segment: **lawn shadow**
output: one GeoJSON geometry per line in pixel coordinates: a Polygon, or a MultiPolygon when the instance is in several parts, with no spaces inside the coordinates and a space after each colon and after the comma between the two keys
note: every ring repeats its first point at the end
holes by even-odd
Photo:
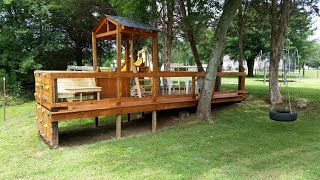
{"type": "MultiPolygon", "coordinates": [[[[116,134],[115,121],[113,120],[99,123],[99,127],[94,127],[92,119],[92,126],[80,127],[71,129],[67,127],[61,128],[59,131],[59,142],[60,146],[76,146],[85,144],[89,144],[101,141],[114,139],[116,134]]],[[[151,133],[151,121],[152,119],[151,112],[146,112],[142,118],[140,113],[135,113],[131,115],[132,120],[128,122],[127,118],[122,118],[122,130],[121,135],[123,138],[131,136],[142,135],[147,133],[151,133]]],[[[179,111],[189,111],[191,114],[195,110],[188,108],[184,109],[168,110],[158,112],[158,119],[157,124],[158,130],[161,130],[175,126],[179,124],[187,122],[194,121],[194,119],[182,120],[179,119],[179,111]]]]}
{"type": "MultiPolygon", "coordinates": [[[[116,130],[115,125],[115,120],[105,121],[99,122],[99,127],[94,127],[94,121],[92,118],[92,125],[86,123],[84,126],[72,128],[68,127],[59,127],[59,145],[62,147],[66,146],[67,147],[77,146],[86,144],[90,144],[102,141],[108,140],[115,139],[116,130]]],[[[159,131],[176,126],[180,124],[183,124],[201,121],[195,115],[196,107],[192,108],[184,108],[165,110],[158,111],[158,117],[157,126],[159,131]],[[190,113],[190,118],[186,119],[179,119],[179,112],[183,112],[181,111],[186,111],[190,113]]],[[[127,118],[122,117],[122,130],[121,134],[122,138],[133,136],[141,135],[151,133],[152,119],[151,112],[146,112],[141,119],[141,113],[135,113],[131,115],[132,119],[129,123],[127,118]]],[[[224,110],[227,110],[236,106],[236,103],[225,103],[221,104],[212,104],[212,113],[224,110]]]]}

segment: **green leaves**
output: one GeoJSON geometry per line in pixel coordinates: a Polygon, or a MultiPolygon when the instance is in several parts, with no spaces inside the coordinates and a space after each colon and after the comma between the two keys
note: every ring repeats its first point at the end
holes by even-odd
{"type": "Polygon", "coordinates": [[[20,64],[19,72],[23,74],[26,74],[30,72],[31,71],[38,70],[42,68],[43,66],[40,64],[35,62],[34,57],[32,56],[30,57],[29,57],[23,60],[20,64]]]}
{"type": "MultiPolygon", "coordinates": [[[[0,1],[1,14],[0,12],[0,70],[2,70],[11,77],[8,81],[14,82],[19,81],[24,85],[33,84],[33,71],[36,69],[66,69],[67,65],[76,61],[80,62],[85,61],[91,62],[91,30],[103,14],[112,14],[113,12],[109,3],[103,0],[94,0],[90,1],[84,0],[21,0],[9,1],[0,1]],[[93,12],[99,14],[99,17],[93,16],[93,12]]],[[[113,45],[102,42],[98,42],[98,50],[104,49],[113,45]]],[[[100,59],[104,59],[101,54],[100,59]]]]}

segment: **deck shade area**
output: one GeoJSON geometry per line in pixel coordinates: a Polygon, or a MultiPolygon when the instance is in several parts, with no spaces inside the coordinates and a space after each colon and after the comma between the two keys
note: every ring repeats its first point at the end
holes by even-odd
{"type": "MultiPolygon", "coordinates": [[[[102,17],[92,31],[92,42],[93,68],[86,68],[92,71],[51,71],[39,70],[34,72],[35,82],[35,89],[37,129],[42,138],[51,146],[56,147],[59,145],[58,122],[83,118],[93,118],[93,125],[98,126],[98,116],[116,115],[116,138],[121,138],[121,125],[123,120],[121,115],[139,112],[151,112],[152,116],[152,132],[156,132],[157,128],[157,111],[162,110],[189,107],[193,107],[197,105],[201,89],[200,77],[206,76],[204,72],[159,71],[158,66],[158,30],[150,25],[121,17],[107,15],[102,17]],[[97,63],[97,38],[108,41],[111,40],[115,41],[116,53],[116,68],[112,71],[102,71],[108,67],[99,67],[97,63]],[[133,49],[134,45],[133,40],[149,38],[152,49],[150,55],[141,56],[137,54],[138,59],[134,59],[133,49]]],[[[229,81],[232,79],[232,83],[226,83],[226,88],[213,92],[212,99],[212,103],[237,102],[244,100],[245,96],[245,72],[218,72],[217,76],[229,81]]]]}

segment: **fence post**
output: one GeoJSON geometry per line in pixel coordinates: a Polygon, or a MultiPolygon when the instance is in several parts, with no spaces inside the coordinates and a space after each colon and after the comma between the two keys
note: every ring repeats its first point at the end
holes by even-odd
{"type": "Polygon", "coordinates": [[[4,90],[3,88],[4,92],[3,94],[4,96],[4,123],[6,120],[6,79],[4,76],[3,79],[4,87],[3,85],[4,90]]]}
{"type": "Polygon", "coordinates": [[[319,78],[319,71],[320,67],[318,67],[317,70],[317,78],[319,78]]]}

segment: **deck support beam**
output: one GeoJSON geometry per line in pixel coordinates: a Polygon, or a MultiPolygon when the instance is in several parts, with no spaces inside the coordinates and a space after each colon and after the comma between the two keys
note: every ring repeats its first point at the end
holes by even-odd
{"type": "Polygon", "coordinates": [[[94,124],[95,127],[98,127],[99,125],[99,117],[95,117],[94,124]]]}
{"type": "Polygon", "coordinates": [[[122,138],[121,137],[121,114],[117,114],[119,115],[116,115],[116,139],[122,138]]]}
{"type": "Polygon", "coordinates": [[[52,128],[52,138],[50,143],[49,143],[51,147],[56,148],[58,148],[59,144],[59,140],[58,129],[58,122],[51,122],[52,128]]]}
{"type": "Polygon", "coordinates": [[[157,111],[152,111],[152,131],[154,134],[157,130],[157,111]]]}
{"type": "Polygon", "coordinates": [[[131,114],[129,113],[128,112],[127,117],[128,122],[132,121],[131,120],[131,114]]]}

